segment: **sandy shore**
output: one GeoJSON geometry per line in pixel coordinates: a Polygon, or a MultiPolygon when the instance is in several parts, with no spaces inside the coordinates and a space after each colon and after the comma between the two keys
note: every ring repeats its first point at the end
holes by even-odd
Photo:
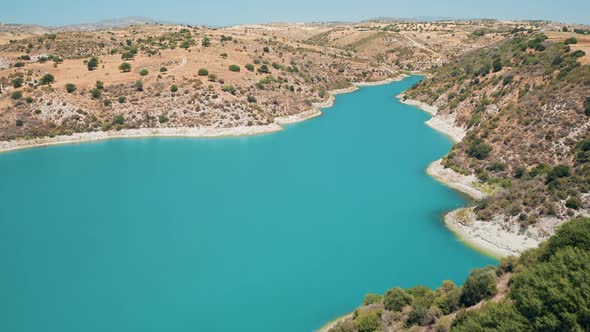
{"type": "MultiPolygon", "coordinates": [[[[485,221],[477,220],[472,208],[454,210],[445,216],[445,224],[461,240],[475,249],[497,258],[513,255],[517,256],[529,249],[537,247],[545,239],[549,233],[531,226],[523,231],[518,223],[501,216],[497,216],[491,221],[485,221]]],[[[443,166],[441,160],[436,160],[427,169],[427,173],[439,181],[448,186],[464,193],[475,199],[482,199],[487,195],[477,188],[478,179],[473,175],[463,175],[443,166]]],[[[455,125],[455,120],[453,116],[439,114],[436,107],[413,100],[403,100],[403,95],[399,95],[400,102],[417,107],[434,116],[426,123],[432,128],[441,132],[449,137],[456,143],[460,143],[466,134],[466,130],[455,125]]]]}

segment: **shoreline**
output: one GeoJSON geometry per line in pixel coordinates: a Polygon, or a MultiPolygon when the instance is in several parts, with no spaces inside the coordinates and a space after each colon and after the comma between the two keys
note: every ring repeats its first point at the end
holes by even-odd
{"type": "Polygon", "coordinates": [[[130,129],[125,129],[117,131],[75,133],[71,135],[63,135],[52,137],[46,137],[30,139],[22,139],[0,142],[0,153],[10,152],[20,150],[58,145],[86,143],[112,139],[172,137],[197,138],[211,138],[234,137],[264,135],[284,130],[284,125],[299,123],[323,115],[321,108],[331,108],[334,104],[336,95],[355,92],[360,87],[382,85],[402,80],[409,75],[402,74],[397,77],[375,82],[368,82],[354,83],[351,87],[329,91],[329,98],[322,102],[313,104],[313,108],[308,111],[288,116],[275,118],[274,122],[268,125],[245,127],[245,126],[225,128],[205,127],[150,128],[130,129]]]}
{"type": "MultiPolygon", "coordinates": [[[[531,226],[526,233],[519,230],[517,225],[513,225],[504,221],[500,215],[490,221],[477,220],[472,207],[465,207],[447,213],[444,217],[445,226],[461,241],[472,249],[496,259],[511,256],[517,256],[528,249],[538,247],[542,240],[535,236],[528,236],[532,233],[539,233],[531,226]]],[[[475,175],[464,175],[442,166],[442,158],[430,164],[426,170],[427,174],[443,184],[467,195],[472,199],[477,200],[485,198],[487,195],[475,186],[478,181],[475,175]]],[[[455,125],[455,118],[451,115],[439,115],[437,107],[414,100],[405,99],[402,93],[398,98],[402,103],[416,107],[433,116],[425,123],[430,127],[442,133],[448,137],[456,144],[462,141],[466,134],[466,130],[455,125]]]]}

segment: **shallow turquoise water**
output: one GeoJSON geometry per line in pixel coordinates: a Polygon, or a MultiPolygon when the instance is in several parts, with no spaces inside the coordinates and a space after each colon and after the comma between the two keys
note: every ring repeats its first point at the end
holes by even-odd
{"type": "Polygon", "coordinates": [[[495,262],[462,245],[444,226],[440,214],[466,204],[460,195],[425,175],[424,168],[449,150],[452,143],[423,124],[429,116],[392,98],[419,80],[416,76],[395,84],[361,89],[353,94],[338,96],[335,108],[325,110],[325,116],[289,127],[286,131],[258,137],[213,139],[130,139],[43,148],[0,154],[0,331],[52,332],[157,331],[311,331],[356,307],[368,291],[381,293],[393,286],[409,287],[421,283],[435,288],[446,278],[461,283],[471,269],[495,262]]]}

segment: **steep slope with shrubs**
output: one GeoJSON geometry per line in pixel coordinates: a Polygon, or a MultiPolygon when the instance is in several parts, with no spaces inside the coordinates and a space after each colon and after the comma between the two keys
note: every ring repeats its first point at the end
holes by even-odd
{"type": "Polygon", "coordinates": [[[489,195],[478,202],[474,212],[479,220],[516,225],[517,232],[526,233],[528,228],[543,227],[543,232],[537,234],[540,240],[551,234],[555,226],[569,218],[588,215],[590,182],[590,65],[582,65],[578,60],[586,54],[580,50],[573,51],[570,45],[576,42],[575,38],[561,42],[549,41],[542,33],[525,33],[515,30],[510,38],[490,47],[469,53],[450,63],[434,70],[431,78],[426,79],[406,94],[405,98],[414,99],[439,108],[435,117],[444,117],[467,132],[466,136],[443,161],[444,166],[464,175],[475,174],[479,181],[474,185],[489,195]]]}
{"type": "Polygon", "coordinates": [[[529,250],[519,258],[510,257],[502,260],[498,268],[490,267],[473,271],[461,288],[446,280],[441,287],[434,291],[422,286],[407,289],[395,288],[388,291],[382,296],[374,294],[367,295],[361,308],[357,309],[351,317],[336,324],[329,332],[420,331],[457,331],[461,332],[488,331],[590,331],[590,219],[578,219],[563,225],[552,238],[537,249],[529,250]]]}

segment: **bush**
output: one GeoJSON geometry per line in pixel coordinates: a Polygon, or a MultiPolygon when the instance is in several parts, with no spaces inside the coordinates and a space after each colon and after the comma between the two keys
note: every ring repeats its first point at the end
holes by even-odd
{"type": "Polygon", "coordinates": [[[21,99],[23,95],[21,91],[15,91],[11,94],[11,98],[14,100],[19,100],[21,99]]]}
{"type": "Polygon", "coordinates": [[[104,82],[98,80],[97,82],[96,80],[95,87],[98,89],[103,90],[104,88],[104,82]]]}
{"type": "Polygon", "coordinates": [[[16,127],[22,127],[24,123],[23,122],[22,120],[18,119],[17,118],[15,125],[16,123],[16,127]]]}
{"type": "Polygon", "coordinates": [[[92,57],[87,63],[87,67],[89,71],[92,71],[98,67],[99,62],[98,58],[94,57],[92,57]]]}
{"type": "Polygon", "coordinates": [[[202,46],[205,47],[209,47],[211,44],[210,38],[208,37],[204,37],[202,40],[202,46]]]}
{"type": "Polygon", "coordinates": [[[65,86],[65,88],[68,93],[72,93],[76,91],[77,89],[76,85],[72,83],[67,83],[65,86]]]}
{"type": "Polygon", "coordinates": [[[122,104],[126,102],[126,97],[122,96],[121,95],[118,99],[118,101],[121,105],[122,104]]]}
{"type": "Polygon", "coordinates": [[[91,95],[93,99],[99,99],[101,97],[102,93],[101,89],[95,88],[91,90],[91,95]]]}
{"type": "Polygon", "coordinates": [[[142,80],[138,80],[135,82],[135,86],[137,90],[138,91],[142,92],[144,88],[143,84],[143,81],[142,80]]]}
{"type": "Polygon", "coordinates": [[[482,141],[478,140],[474,140],[471,144],[467,152],[469,156],[475,158],[479,160],[485,160],[489,155],[493,148],[482,141]]]}
{"type": "MultiPolygon", "coordinates": [[[[526,271],[515,276],[510,294],[516,309],[529,321],[533,331],[590,331],[590,299],[588,295],[590,288],[590,252],[580,247],[567,246],[559,249],[546,261],[529,267],[526,271]]],[[[559,233],[556,237],[558,242],[562,242],[559,233]]],[[[584,230],[588,231],[588,226],[586,225],[584,230]]],[[[589,233],[585,233],[586,241],[589,233]]],[[[585,220],[587,224],[590,220],[585,220]]]]}
{"type": "Polygon", "coordinates": [[[247,101],[250,103],[256,103],[257,101],[256,97],[251,95],[247,97],[247,101]]]}
{"type": "Polygon", "coordinates": [[[161,72],[159,73],[164,73],[168,71],[169,70],[165,67],[161,67],[159,71],[161,72]]]}
{"type": "Polygon", "coordinates": [[[117,115],[114,119],[114,123],[118,125],[124,125],[125,121],[125,119],[123,115],[117,115]]]}
{"type": "Polygon", "coordinates": [[[121,57],[122,60],[126,60],[125,61],[134,59],[135,54],[131,52],[126,52],[122,54],[121,57]]]}
{"type": "Polygon", "coordinates": [[[492,302],[483,306],[481,310],[475,310],[459,316],[453,324],[453,331],[460,332],[487,331],[531,331],[529,324],[526,320],[510,303],[506,302],[498,304],[492,302]]]}
{"type": "Polygon", "coordinates": [[[158,116],[159,123],[163,124],[169,121],[168,117],[166,115],[162,114],[158,116]]]}
{"type": "Polygon", "coordinates": [[[33,98],[29,96],[30,97],[26,97],[25,100],[25,102],[29,104],[33,103],[34,99],[33,98]]]}
{"type": "Polygon", "coordinates": [[[489,298],[496,294],[497,290],[496,288],[497,278],[494,267],[488,267],[486,268],[473,270],[467,279],[463,287],[460,299],[460,304],[469,307],[474,305],[485,299],[489,298]]]}
{"type": "Polygon", "coordinates": [[[24,79],[22,77],[18,77],[12,80],[12,84],[14,88],[21,88],[24,83],[24,79]]]}
{"type": "Polygon", "coordinates": [[[207,76],[209,75],[209,71],[206,69],[203,68],[198,70],[198,75],[201,76],[207,76]]]}
{"type": "Polygon", "coordinates": [[[383,299],[384,298],[380,295],[376,294],[367,294],[364,299],[362,304],[365,306],[367,306],[373,304],[381,303],[383,299]]]}
{"type": "Polygon", "coordinates": [[[234,64],[235,65],[230,65],[229,68],[230,71],[235,72],[240,72],[240,68],[239,66],[234,64]]]}
{"type": "Polygon", "coordinates": [[[577,44],[578,41],[577,38],[573,37],[566,39],[564,42],[565,45],[577,44]]]}
{"type": "Polygon", "coordinates": [[[147,76],[149,74],[149,70],[147,69],[143,69],[139,72],[140,76],[147,76]]]}
{"type": "Polygon", "coordinates": [[[514,78],[514,75],[510,74],[503,76],[503,85],[505,86],[513,82],[514,78]]]}
{"type": "Polygon", "coordinates": [[[218,77],[214,74],[209,74],[208,76],[208,80],[211,82],[216,82],[217,78],[218,77]]]}
{"type": "Polygon", "coordinates": [[[253,64],[246,64],[245,67],[247,70],[251,72],[255,70],[253,69],[255,69],[253,64]]]}
{"type": "Polygon", "coordinates": [[[398,287],[387,291],[384,297],[384,308],[387,310],[397,312],[401,311],[406,306],[411,304],[413,297],[405,292],[404,290],[398,287]]]}
{"type": "Polygon", "coordinates": [[[178,91],[178,87],[175,85],[171,85],[170,87],[170,91],[174,93],[178,91]]]}
{"type": "Polygon", "coordinates": [[[358,332],[372,332],[380,330],[381,323],[381,319],[382,311],[379,309],[373,309],[369,310],[357,312],[357,315],[354,320],[356,327],[358,332]]]}
{"type": "Polygon", "coordinates": [[[233,94],[237,93],[236,92],[236,89],[231,85],[225,85],[221,87],[222,91],[227,92],[233,94]]]}
{"type": "Polygon", "coordinates": [[[580,198],[576,197],[571,197],[565,202],[566,207],[571,209],[578,210],[582,207],[582,202],[580,198]]]}
{"type": "Polygon", "coordinates": [[[258,70],[258,72],[266,74],[270,73],[270,71],[267,65],[263,64],[258,70]]]}
{"type": "Polygon", "coordinates": [[[547,178],[547,183],[552,182],[560,178],[570,177],[571,173],[571,169],[569,166],[565,165],[559,165],[555,167],[548,173],[547,178]]]}
{"type": "Polygon", "coordinates": [[[265,53],[270,53],[270,48],[268,47],[264,47],[263,50],[265,53]]]}
{"type": "Polygon", "coordinates": [[[54,82],[54,76],[50,74],[46,74],[40,79],[39,84],[41,85],[45,85],[50,84],[54,82]]]}
{"type": "Polygon", "coordinates": [[[17,68],[21,68],[25,66],[25,63],[23,62],[18,62],[13,65],[13,66],[17,68]]]}
{"type": "Polygon", "coordinates": [[[564,224],[559,228],[554,236],[548,240],[546,244],[542,249],[540,256],[541,261],[546,261],[558,251],[568,246],[580,248],[587,251],[590,251],[590,219],[577,219],[564,224]]]}
{"type": "Polygon", "coordinates": [[[124,62],[119,66],[119,70],[123,72],[130,72],[132,67],[131,68],[131,64],[127,62],[124,62]]]}
{"type": "Polygon", "coordinates": [[[585,101],[584,102],[584,107],[585,115],[590,116],[590,97],[586,97],[585,101]]]}

